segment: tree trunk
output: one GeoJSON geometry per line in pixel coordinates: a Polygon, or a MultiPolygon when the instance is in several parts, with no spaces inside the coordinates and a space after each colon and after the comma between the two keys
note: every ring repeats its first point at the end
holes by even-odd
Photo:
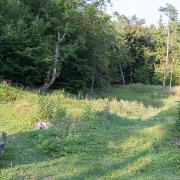
{"type": "Polygon", "coordinates": [[[120,69],[123,82],[123,85],[127,84],[125,82],[124,74],[123,73],[122,66],[119,64],[120,69]]]}
{"type": "Polygon", "coordinates": [[[170,80],[170,84],[169,85],[171,89],[172,86],[172,81],[173,75],[174,63],[175,59],[173,58],[171,71],[170,80]]]}
{"type": "Polygon", "coordinates": [[[57,70],[57,66],[59,58],[59,45],[64,39],[66,35],[66,34],[65,32],[61,38],[60,39],[60,35],[58,31],[57,33],[57,39],[58,37],[55,47],[55,55],[54,62],[52,68],[52,74],[50,75],[51,77],[51,79],[48,78],[48,81],[46,82],[45,83],[42,87],[41,85],[40,91],[44,91],[44,92],[48,90],[49,87],[53,84],[56,79],[57,70]]]}
{"type": "Polygon", "coordinates": [[[132,69],[132,64],[130,67],[130,77],[131,85],[133,81],[132,76],[133,76],[132,69]]]}
{"type": "Polygon", "coordinates": [[[90,92],[93,93],[94,89],[95,77],[95,66],[96,65],[92,64],[92,70],[91,83],[91,88],[90,92]]]}
{"type": "Polygon", "coordinates": [[[166,61],[164,70],[164,74],[163,87],[164,92],[166,89],[166,83],[168,75],[168,71],[169,57],[169,50],[170,36],[170,32],[169,21],[168,24],[168,31],[167,42],[166,57],[166,61]]]}

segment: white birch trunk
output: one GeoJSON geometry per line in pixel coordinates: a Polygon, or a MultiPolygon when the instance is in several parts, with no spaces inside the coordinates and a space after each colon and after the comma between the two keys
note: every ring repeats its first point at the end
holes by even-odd
{"type": "Polygon", "coordinates": [[[55,56],[53,65],[52,70],[51,79],[43,85],[40,89],[42,91],[47,91],[49,87],[53,84],[56,79],[57,70],[57,66],[59,58],[59,45],[64,39],[66,35],[66,34],[65,32],[61,38],[60,39],[60,35],[58,31],[57,33],[57,41],[55,47],[55,56]]]}

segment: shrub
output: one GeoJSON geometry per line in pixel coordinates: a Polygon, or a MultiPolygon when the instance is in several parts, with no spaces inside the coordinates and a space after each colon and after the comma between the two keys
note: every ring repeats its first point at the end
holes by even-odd
{"type": "Polygon", "coordinates": [[[52,119],[54,116],[54,110],[55,106],[54,105],[54,100],[48,95],[44,95],[46,96],[39,96],[38,102],[39,108],[38,115],[40,119],[44,120],[48,119],[52,119]]]}
{"type": "Polygon", "coordinates": [[[48,154],[52,156],[60,156],[64,155],[64,144],[65,134],[61,131],[57,132],[59,131],[52,129],[47,129],[49,130],[44,130],[39,133],[38,136],[38,148],[42,151],[43,151],[48,154]]]}
{"type": "Polygon", "coordinates": [[[58,105],[56,109],[56,117],[61,119],[66,116],[66,111],[65,107],[58,105]]]}
{"type": "Polygon", "coordinates": [[[1,87],[0,88],[0,101],[5,101],[6,102],[11,101],[15,101],[17,98],[17,92],[11,89],[9,85],[5,82],[3,82],[1,87]]]}
{"type": "Polygon", "coordinates": [[[82,119],[86,121],[90,121],[95,120],[96,117],[96,113],[95,112],[90,105],[86,105],[84,108],[84,113],[82,117],[82,119]]]}

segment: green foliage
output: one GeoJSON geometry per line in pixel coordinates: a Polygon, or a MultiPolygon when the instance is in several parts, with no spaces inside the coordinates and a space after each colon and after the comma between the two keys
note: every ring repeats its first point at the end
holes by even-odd
{"type": "Polygon", "coordinates": [[[14,89],[13,89],[9,86],[7,82],[3,82],[0,86],[0,102],[3,101],[1,102],[15,101],[19,95],[18,94],[15,90],[14,92],[14,89]]]}
{"type": "Polygon", "coordinates": [[[118,179],[143,179],[156,179],[157,176],[163,179],[177,179],[179,171],[178,166],[179,162],[178,155],[179,150],[178,145],[178,133],[176,125],[177,115],[178,110],[176,101],[179,94],[170,94],[162,95],[160,86],[153,86],[147,85],[135,84],[126,86],[119,86],[112,88],[107,91],[102,91],[94,97],[83,99],[70,94],[67,96],[62,91],[55,91],[48,95],[40,95],[36,92],[28,91],[12,88],[7,84],[8,88],[21,95],[17,97],[16,101],[11,101],[0,105],[0,130],[8,133],[8,141],[6,145],[6,153],[0,156],[0,179],[4,180],[9,179],[41,179],[46,178],[69,179],[118,179]],[[61,108],[59,118],[54,115],[51,128],[43,130],[34,130],[34,126],[30,123],[39,115],[39,95],[46,102],[55,102],[54,111],[56,113],[58,106],[61,108]]]}
{"type": "MultiPolygon", "coordinates": [[[[53,60],[55,56],[55,44],[57,40],[57,30],[61,35],[66,34],[64,39],[59,46],[59,60],[57,66],[56,80],[53,88],[63,88],[71,92],[75,92],[82,91],[87,92],[90,88],[92,92],[96,88],[103,89],[109,87],[113,84],[132,83],[153,83],[158,84],[162,83],[165,59],[166,55],[166,29],[160,20],[159,27],[151,26],[144,26],[144,19],[139,19],[135,16],[128,18],[115,12],[116,20],[112,21],[110,16],[103,11],[109,1],[100,0],[96,1],[83,1],[79,0],[63,1],[34,0],[30,2],[23,0],[15,0],[12,2],[9,0],[2,0],[0,4],[0,79],[8,80],[13,83],[33,87],[39,87],[45,82],[47,82],[52,71],[53,60]]],[[[179,55],[179,23],[177,17],[177,9],[168,3],[167,6],[160,9],[170,18],[171,38],[169,74],[168,81],[170,81],[172,73],[172,84],[175,85],[179,84],[179,74],[180,70],[179,55]]]]}
{"type": "Polygon", "coordinates": [[[54,116],[54,111],[55,107],[54,100],[48,95],[40,95],[38,98],[38,106],[39,110],[38,111],[38,115],[40,120],[45,120],[52,119],[54,116]]]}
{"type": "Polygon", "coordinates": [[[153,70],[151,69],[146,65],[145,65],[141,67],[135,71],[135,73],[136,81],[139,82],[146,84],[150,84],[152,82],[153,74],[153,70]]]}
{"type": "Polygon", "coordinates": [[[176,111],[177,117],[175,121],[175,127],[174,125],[175,129],[176,133],[177,133],[177,137],[179,138],[180,126],[180,102],[178,102],[177,109],[177,113],[176,111]]]}
{"type": "MultiPolygon", "coordinates": [[[[56,130],[54,129],[50,129],[46,130],[42,130],[41,132],[37,131],[36,131],[32,134],[31,134],[29,138],[33,139],[33,142],[37,144],[38,144],[38,149],[43,152],[48,154],[50,156],[60,156],[65,155],[65,151],[64,148],[65,148],[64,144],[65,136],[61,129],[56,130]]],[[[64,129],[65,131],[65,126],[64,129]]]]}
{"type": "Polygon", "coordinates": [[[58,106],[57,106],[56,110],[56,114],[57,118],[63,119],[61,118],[65,117],[66,113],[66,112],[65,108],[60,105],[58,106]]]}

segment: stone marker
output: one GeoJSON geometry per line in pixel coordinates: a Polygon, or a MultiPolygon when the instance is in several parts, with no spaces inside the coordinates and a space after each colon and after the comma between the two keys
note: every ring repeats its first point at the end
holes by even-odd
{"type": "Polygon", "coordinates": [[[2,132],[2,141],[0,141],[0,155],[4,153],[5,151],[5,144],[7,140],[7,134],[4,132],[2,132]]]}
{"type": "Polygon", "coordinates": [[[2,142],[3,140],[6,144],[7,140],[7,134],[4,132],[2,132],[2,142]]]}
{"type": "Polygon", "coordinates": [[[36,130],[43,129],[47,129],[53,126],[52,125],[50,122],[39,122],[35,124],[35,128],[36,130]]]}
{"type": "Polygon", "coordinates": [[[0,142],[0,155],[4,153],[5,149],[5,142],[0,142]]]}

